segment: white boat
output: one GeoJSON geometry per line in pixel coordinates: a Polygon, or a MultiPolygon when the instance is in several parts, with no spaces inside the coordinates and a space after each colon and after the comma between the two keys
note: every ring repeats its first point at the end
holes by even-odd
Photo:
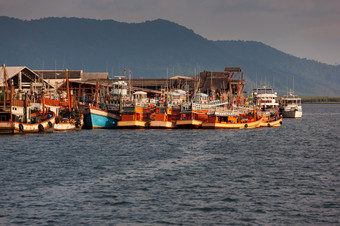
{"type": "Polygon", "coordinates": [[[282,118],[279,114],[279,104],[277,94],[273,89],[269,87],[263,86],[262,88],[258,88],[253,90],[254,102],[260,109],[258,113],[262,118],[262,120],[260,126],[263,127],[280,127],[282,124],[282,118]]]}
{"type": "Polygon", "coordinates": [[[287,96],[280,99],[280,106],[279,104],[280,114],[285,118],[301,118],[302,116],[302,111],[301,98],[295,96],[293,92],[291,91],[287,96]]]}
{"type": "Polygon", "coordinates": [[[263,111],[268,111],[272,113],[276,111],[279,104],[277,100],[277,94],[273,89],[269,87],[263,86],[262,88],[258,88],[253,90],[254,101],[257,106],[260,106],[263,111]]]}

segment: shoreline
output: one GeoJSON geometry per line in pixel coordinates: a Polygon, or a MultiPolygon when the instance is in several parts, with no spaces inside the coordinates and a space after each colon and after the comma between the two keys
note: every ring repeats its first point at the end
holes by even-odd
{"type": "Polygon", "coordinates": [[[302,104],[340,104],[340,97],[301,97],[302,104]]]}

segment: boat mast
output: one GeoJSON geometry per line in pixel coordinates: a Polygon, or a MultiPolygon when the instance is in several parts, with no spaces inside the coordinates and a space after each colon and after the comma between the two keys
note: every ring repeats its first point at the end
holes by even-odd
{"type": "Polygon", "coordinates": [[[294,74],[293,76],[293,96],[294,94],[294,74]]]}
{"type": "Polygon", "coordinates": [[[214,100],[213,89],[213,84],[212,80],[213,72],[211,72],[210,75],[211,79],[210,77],[210,89],[211,91],[210,96],[211,94],[210,98],[213,100],[214,100]]]}
{"type": "Polygon", "coordinates": [[[71,110],[71,98],[69,84],[69,80],[68,69],[66,69],[66,81],[67,91],[68,107],[69,113],[71,110]]]}
{"type": "MultiPolygon", "coordinates": [[[[14,121],[13,120],[12,111],[13,100],[14,96],[14,82],[15,81],[11,80],[11,89],[10,104],[10,122],[14,121]]],[[[7,84],[7,81],[6,82],[7,84]]]]}
{"type": "Polygon", "coordinates": [[[129,92],[130,102],[132,99],[132,94],[131,79],[131,68],[129,71],[129,92]]]}
{"type": "Polygon", "coordinates": [[[287,99],[289,96],[288,92],[289,94],[288,87],[288,76],[287,78],[287,99]]]}
{"type": "Polygon", "coordinates": [[[97,79],[96,90],[96,101],[95,99],[96,103],[96,107],[99,107],[99,82],[97,79]]]}
{"type": "Polygon", "coordinates": [[[166,72],[167,78],[167,83],[166,81],[167,89],[167,94],[168,92],[168,67],[167,69],[167,74],[166,72]]]}
{"type": "Polygon", "coordinates": [[[5,92],[4,99],[5,97],[5,101],[6,103],[7,99],[9,99],[9,93],[7,79],[7,74],[5,66],[5,64],[3,64],[4,78],[5,88],[5,92]]]}
{"type": "Polygon", "coordinates": [[[43,88],[41,96],[42,108],[43,108],[42,111],[43,109],[43,114],[45,114],[45,92],[43,88]]]}

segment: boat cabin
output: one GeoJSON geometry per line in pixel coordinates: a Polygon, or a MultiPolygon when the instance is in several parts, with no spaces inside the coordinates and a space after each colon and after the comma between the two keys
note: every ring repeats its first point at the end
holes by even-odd
{"type": "Polygon", "coordinates": [[[200,104],[207,104],[208,102],[208,95],[203,93],[197,93],[195,96],[194,101],[195,103],[200,104]]]}
{"type": "Polygon", "coordinates": [[[113,83],[112,82],[113,87],[112,94],[115,95],[127,96],[128,86],[127,82],[123,81],[118,81],[113,83]]]}
{"type": "Polygon", "coordinates": [[[253,91],[254,101],[256,105],[261,105],[262,107],[262,109],[275,108],[279,105],[279,104],[276,99],[277,99],[277,93],[271,88],[264,86],[265,87],[254,89],[253,91]]]}
{"type": "Polygon", "coordinates": [[[134,102],[137,103],[147,103],[147,93],[143,91],[138,91],[133,94],[134,102]]]}
{"type": "Polygon", "coordinates": [[[185,101],[186,99],[186,91],[182,90],[175,90],[174,92],[179,94],[179,98],[181,102],[185,101]]]}
{"type": "Polygon", "coordinates": [[[168,102],[172,104],[179,104],[186,100],[186,92],[182,90],[176,90],[174,91],[169,93],[168,97],[168,99],[169,97],[168,102]]]}
{"type": "Polygon", "coordinates": [[[274,90],[272,88],[264,86],[265,87],[255,89],[254,88],[253,93],[255,96],[259,95],[268,94],[272,94],[277,95],[276,91],[275,93],[274,90]]]}
{"type": "Polygon", "coordinates": [[[285,98],[281,100],[280,103],[282,106],[286,106],[293,105],[301,106],[301,98],[285,98]]]}

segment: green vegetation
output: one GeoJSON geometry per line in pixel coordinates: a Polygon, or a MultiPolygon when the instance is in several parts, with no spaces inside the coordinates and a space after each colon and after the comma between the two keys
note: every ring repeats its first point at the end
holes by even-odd
{"type": "Polygon", "coordinates": [[[301,97],[302,103],[306,104],[313,103],[340,103],[340,97],[301,97]]]}

